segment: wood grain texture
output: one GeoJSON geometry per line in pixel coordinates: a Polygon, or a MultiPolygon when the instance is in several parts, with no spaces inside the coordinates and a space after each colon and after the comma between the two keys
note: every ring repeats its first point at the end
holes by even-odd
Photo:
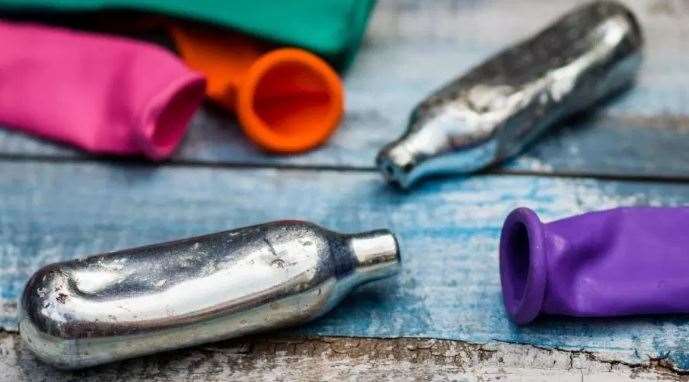
{"type": "Polygon", "coordinates": [[[260,169],[236,169],[85,163],[47,163],[19,161],[0,163],[3,181],[0,185],[0,293],[5,308],[0,323],[7,329],[15,328],[13,305],[29,275],[42,265],[59,260],[285,218],[309,220],[339,231],[351,232],[386,227],[400,235],[404,266],[400,277],[362,287],[327,316],[308,326],[283,331],[288,334],[387,337],[445,338],[483,344],[495,341],[532,344],[541,347],[592,351],[624,362],[645,362],[653,358],[664,358],[681,369],[689,368],[689,317],[654,317],[611,320],[544,319],[522,329],[508,322],[502,305],[497,267],[497,245],[501,222],[511,209],[524,205],[534,208],[546,221],[586,211],[624,205],[648,204],[669,206],[689,203],[689,190],[684,183],[629,182],[525,176],[478,176],[462,180],[431,181],[407,195],[388,188],[375,173],[260,169]]]}
{"type": "MultiPolygon", "coordinates": [[[[196,115],[186,140],[174,158],[175,162],[190,162],[306,166],[336,166],[371,168],[377,150],[402,132],[410,109],[427,93],[508,45],[531,34],[574,6],[570,0],[534,0],[526,2],[503,0],[482,1],[440,0],[431,2],[382,0],[376,10],[365,42],[355,64],[346,77],[347,110],[342,127],[328,145],[304,155],[292,156],[273,156],[262,153],[248,142],[227,115],[208,107],[196,115]]],[[[689,177],[689,107],[689,46],[689,6],[686,1],[655,0],[647,1],[625,0],[640,18],[646,36],[645,61],[637,86],[625,94],[612,100],[592,116],[562,123],[524,154],[505,166],[511,170],[545,173],[567,173],[609,175],[689,177]]],[[[0,129],[0,155],[24,155],[56,157],[81,157],[77,151],[0,129]]]]}
{"type": "Polygon", "coordinates": [[[427,380],[496,381],[512,380],[535,381],[624,381],[632,379],[636,381],[685,381],[689,379],[657,359],[645,364],[626,364],[599,358],[592,353],[541,349],[530,346],[506,344],[477,345],[458,341],[413,339],[378,340],[372,339],[320,337],[316,338],[272,337],[252,337],[223,342],[116,363],[82,371],[70,372],[58,371],[37,361],[21,344],[16,334],[0,333],[0,378],[0,382],[43,381],[57,382],[70,381],[164,381],[175,380],[198,381],[275,380],[323,381],[363,380],[388,381],[427,380]]]}

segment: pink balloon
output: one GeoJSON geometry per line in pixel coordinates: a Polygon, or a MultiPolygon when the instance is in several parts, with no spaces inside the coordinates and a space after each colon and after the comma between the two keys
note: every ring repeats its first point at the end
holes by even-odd
{"type": "Polygon", "coordinates": [[[183,138],[190,119],[203,100],[206,80],[199,74],[189,69],[173,54],[157,46],[124,38],[74,31],[35,24],[0,22],[0,124],[35,135],[71,144],[93,153],[121,155],[142,155],[157,160],[169,157],[183,138]]]}

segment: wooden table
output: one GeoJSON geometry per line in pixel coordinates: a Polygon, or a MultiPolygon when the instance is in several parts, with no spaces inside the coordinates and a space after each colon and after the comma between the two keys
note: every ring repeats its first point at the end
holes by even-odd
{"type": "Polygon", "coordinates": [[[685,379],[689,363],[689,320],[685,317],[645,317],[611,320],[544,319],[522,329],[508,322],[501,304],[497,265],[497,241],[502,220],[515,206],[530,206],[547,220],[586,211],[623,205],[689,205],[689,2],[678,0],[626,1],[640,19],[647,39],[645,63],[635,88],[590,114],[561,124],[521,156],[499,168],[473,177],[434,179],[405,194],[386,186],[371,165],[377,149],[402,131],[410,108],[425,94],[515,40],[526,37],[572,6],[568,0],[405,1],[381,0],[374,15],[362,50],[347,77],[347,113],[342,127],[327,146],[304,155],[289,157],[268,156],[250,145],[227,116],[210,108],[197,114],[183,146],[171,161],[162,164],[92,157],[62,146],[0,129],[0,381],[31,380],[175,380],[300,379],[313,380],[486,379],[564,380],[603,379],[685,379]],[[405,267],[400,277],[361,288],[330,314],[309,326],[136,359],[74,373],[56,371],[39,363],[20,345],[16,331],[16,299],[29,275],[40,266],[53,261],[284,218],[306,219],[340,231],[358,231],[386,226],[400,235],[405,267]]]}

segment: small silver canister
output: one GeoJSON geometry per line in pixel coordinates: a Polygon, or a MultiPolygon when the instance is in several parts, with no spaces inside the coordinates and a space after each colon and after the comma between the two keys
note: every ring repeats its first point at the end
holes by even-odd
{"type": "Polygon", "coordinates": [[[32,276],[22,294],[19,316],[19,330],[24,343],[42,360],[60,368],[79,368],[301,323],[317,318],[332,308],[353,288],[363,283],[397,274],[400,264],[399,248],[393,233],[383,230],[351,235],[339,234],[306,222],[282,221],[101,255],[46,266],[32,276]]]}
{"type": "Polygon", "coordinates": [[[599,1],[575,9],[533,37],[501,52],[435,92],[420,103],[411,114],[407,130],[402,137],[383,148],[377,156],[377,165],[388,180],[405,189],[421,178],[429,175],[473,172],[515,155],[547,128],[563,118],[585,109],[629,85],[633,80],[640,66],[642,39],[639,24],[629,10],[615,2],[599,1]]]}

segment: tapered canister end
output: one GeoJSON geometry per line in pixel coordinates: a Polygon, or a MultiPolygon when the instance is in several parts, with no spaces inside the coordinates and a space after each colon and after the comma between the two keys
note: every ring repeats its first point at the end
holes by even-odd
{"type": "Polygon", "coordinates": [[[543,303],[547,278],[546,255],[543,226],[537,215],[531,210],[527,208],[518,208],[509,214],[503,226],[500,243],[500,273],[504,304],[512,320],[518,324],[526,324],[535,319],[541,311],[543,303]]]}
{"type": "MultiPolygon", "coordinates": [[[[456,140],[470,142],[464,145],[446,146],[447,137],[437,137],[430,140],[428,131],[434,131],[428,128],[424,134],[407,134],[395,141],[385,146],[377,155],[376,164],[387,181],[403,189],[408,189],[423,178],[437,175],[470,173],[486,167],[495,162],[498,152],[498,142],[494,137],[481,142],[474,142],[467,137],[456,140]]],[[[436,127],[441,123],[435,123],[436,127]]]]}
{"type": "Polygon", "coordinates": [[[396,237],[389,230],[377,230],[368,232],[352,235],[349,242],[351,251],[353,255],[355,263],[354,272],[359,283],[362,283],[388,277],[397,274],[401,266],[400,250],[396,237]]]}

